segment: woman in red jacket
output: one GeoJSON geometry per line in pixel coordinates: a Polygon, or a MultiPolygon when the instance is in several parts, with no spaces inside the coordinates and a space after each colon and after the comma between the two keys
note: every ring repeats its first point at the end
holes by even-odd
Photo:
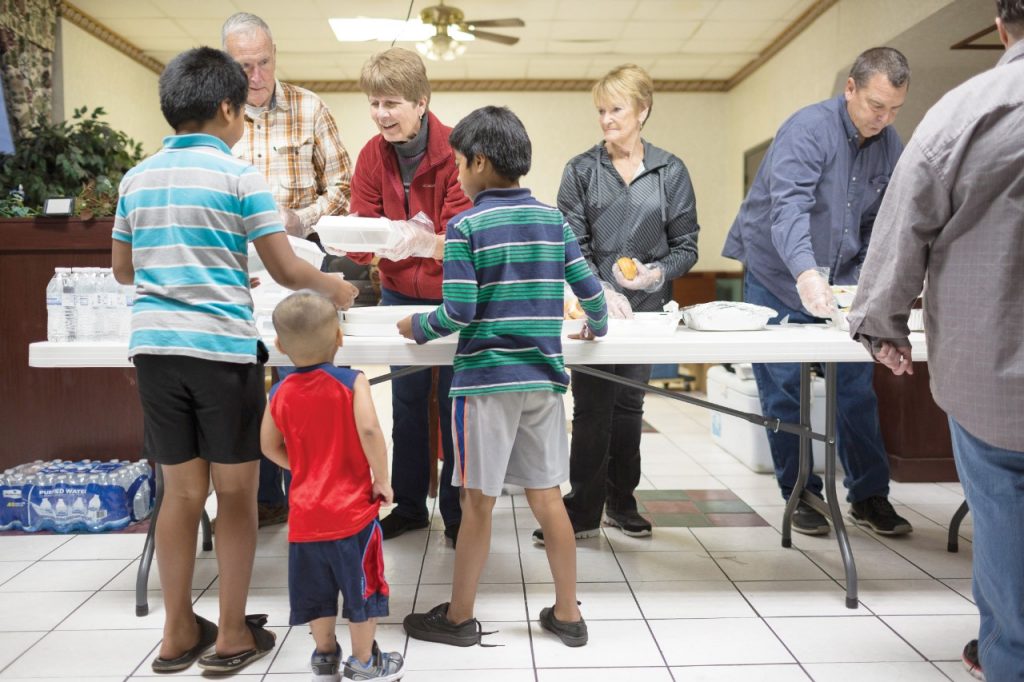
{"type": "MultiPolygon", "coordinates": [[[[405,221],[422,212],[431,220],[433,234],[408,224],[403,241],[380,253],[381,305],[441,304],[443,237],[450,218],[473,205],[460,189],[453,154],[448,141],[450,130],[429,111],[430,87],[422,60],[416,53],[397,47],[372,56],[362,69],[359,86],[369,99],[371,117],[380,132],[361,149],[351,184],[351,214],[405,221]]],[[[393,431],[392,482],[397,507],[381,522],[385,540],[409,530],[429,526],[426,502],[430,468],[428,411],[432,372],[422,371],[392,381],[393,431]]],[[[453,368],[441,366],[437,388],[444,463],[439,484],[440,509],[445,525],[445,535],[454,542],[461,519],[458,490],[451,485],[453,462],[449,392],[453,368]]],[[[368,263],[373,254],[348,254],[352,261],[368,263]]]]}

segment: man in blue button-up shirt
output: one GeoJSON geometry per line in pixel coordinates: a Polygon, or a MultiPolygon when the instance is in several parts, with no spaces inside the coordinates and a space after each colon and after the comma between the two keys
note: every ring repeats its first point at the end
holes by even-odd
{"type": "MultiPolygon", "coordinates": [[[[836,310],[829,284],[856,284],[865,255],[871,231],[887,182],[903,148],[897,133],[890,127],[906,97],[910,72],[905,56],[893,48],[873,48],[857,57],[842,95],[799,110],[781,126],[763,161],[726,240],[723,255],[742,261],[746,267],[744,300],[778,310],[777,321],[788,316],[790,323],[820,323],[836,310]]],[[[889,467],[879,425],[877,403],[872,384],[873,366],[867,363],[839,365],[837,438],[853,520],[882,534],[910,533],[911,525],[896,514],[888,501],[889,467]]],[[[754,364],[763,413],[789,422],[799,422],[799,364],[754,364]]],[[[792,434],[769,432],[768,436],[777,477],[784,497],[789,498],[798,477],[798,437],[792,434]]],[[[808,534],[827,534],[830,528],[823,515],[801,502],[792,519],[793,529],[808,534]]],[[[820,497],[823,481],[812,473],[806,488],[820,497]]]]}

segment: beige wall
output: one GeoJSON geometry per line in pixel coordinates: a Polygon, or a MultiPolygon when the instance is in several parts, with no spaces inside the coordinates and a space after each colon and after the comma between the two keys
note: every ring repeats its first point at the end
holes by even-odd
{"type": "Polygon", "coordinates": [[[171,132],[160,111],[158,96],[158,76],[154,73],[66,20],[61,20],[64,117],[70,119],[75,109],[86,105],[91,110],[101,105],[107,112],[105,119],[114,129],[123,131],[130,137],[142,143],[145,153],[151,153],[160,148],[162,138],[171,132]]]}
{"type": "MultiPolygon", "coordinates": [[[[742,156],[744,151],[774,136],[779,125],[799,108],[839,93],[835,87],[838,74],[849,69],[856,56],[867,48],[886,44],[903,32],[949,4],[954,0],[840,0],[766,64],[729,93],[728,141],[722,151],[729,160],[728,171],[720,180],[718,187],[734,216],[742,200],[742,156]]],[[[719,256],[728,226],[725,231],[705,234],[700,265],[707,270],[739,269],[739,263],[719,256]]]]}
{"type": "MultiPolygon", "coordinates": [[[[445,124],[451,126],[473,109],[490,104],[508,106],[522,119],[530,135],[533,149],[532,169],[522,182],[542,201],[554,204],[565,164],[569,159],[591,147],[601,139],[600,130],[590,94],[586,92],[560,93],[510,93],[506,92],[452,93],[441,92],[432,96],[431,109],[445,124]]],[[[714,133],[727,115],[727,96],[723,94],[682,94],[656,94],[651,118],[643,133],[650,142],[679,156],[689,168],[697,197],[698,218],[703,229],[721,230],[732,218],[717,191],[718,178],[729,171],[724,153],[723,136],[714,133]]],[[[337,120],[343,141],[354,161],[362,146],[376,131],[371,121],[365,96],[354,94],[325,94],[324,98],[337,120]]]]}
{"type": "MultiPolygon", "coordinates": [[[[742,155],[745,150],[771,137],[784,119],[801,107],[832,95],[839,75],[864,48],[886,43],[954,0],[841,0],[782,51],[729,94],[702,93],[656,94],[654,111],[644,134],[651,142],[681,157],[693,176],[701,229],[697,270],[737,270],[740,264],[719,255],[727,232],[742,199],[742,155]]],[[[62,20],[64,60],[64,99],[66,116],[77,106],[105,106],[111,124],[143,143],[147,152],[155,151],[169,131],[159,111],[156,75],[67,22],[62,20]]],[[[533,169],[523,182],[542,200],[553,204],[565,162],[601,139],[589,93],[444,93],[436,93],[431,109],[449,126],[475,108],[488,104],[509,105],[523,120],[533,141],[533,169]]],[[[364,95],[327,93],[324,98],[336,117],[343,141],[354,160],[362,146],[375,133],[364,95]]]]}

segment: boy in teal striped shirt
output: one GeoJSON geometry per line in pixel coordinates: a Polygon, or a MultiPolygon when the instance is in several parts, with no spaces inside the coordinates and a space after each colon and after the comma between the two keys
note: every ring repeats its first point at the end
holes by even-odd
{"type": "Polygon", "coordinates": [[[568,449],[563,399],[568,383],[561,348],[564,285],[568,282],[588,317],[579,338],[592,339],[607,332],[607,311],[602,288],[584,260],[575,237],[559,211],[536,200],[517,181],[530,167],[531,142],[520,120],[509,109],[490,106],[473,111],[453,129],[450,138],[463,190],[475,205],[449,221],[444,254],[443,303],[432,313],[411,316],[398,322],[399,333],[420,344],[459,331],[451,393],[456,462],[452,484],[461,486],[462,522],[457,540],[452,599],[425,613],[410,614],[403,622],[410,637],[460,646],[479,644],[483,631],[473,613],[478,583],[489,552],[492,509],[504,483],[523,486],[531,509],[545,533],[547,555],[555,585],[556,603],[540,612],[540,623],[571,647],[587,643],[587,628],[576,602],[576,561],[574,536],[558,486],[568,478],[568,449]]]}
{"type": "Polygon", "coordinates": [[[233,673],[268,653],[274,646],[274,634],[263,627],[267,617],[244,615],[257,537],[256,485],[260,454],[259,427],[265,403],[264,370],[267,354],[254,324],[246,245],[251,240],[272,278],[290,289],[311,288],[346,309],[358,291],[336,276],[324,275],[294,255],[288,243],[276,204],[262,176],[248,164],[232,157],[230,150],[241,136],[248,83],[243,68],[224,52],[200,47],[179,55],[169,63],[158,81],[162,112],[176,134],[164,139],[164,148],[128,172],[122,180],[113,231],[112,266],[118,283],[136,285],[129,354],[135,364],[145,423],[143,454],[160,464],[164,491],[156,528],[156,553],[166,616],[161,644],[151,669],[160,673],[188,669],[196,660],[205,671],[233,673]],[[212,479],[217,499],[217,554],[219,570],[219,625],[194,614],[191,592],[198,526],[212,479]]]}

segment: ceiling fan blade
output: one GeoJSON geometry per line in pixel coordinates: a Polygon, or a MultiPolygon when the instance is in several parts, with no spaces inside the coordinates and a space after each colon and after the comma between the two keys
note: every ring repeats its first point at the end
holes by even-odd
{"type": "Polygon", "coordinates": [[[474,27],[487,28],[510,27],[524,27],[525,23],[520,18],[508,18],[504,19],[496,19],[476,21],[468,21],[462,22],[466,25],[474,27]]]}
{"type": "Polygon", "coordinates": [[[481,31],[470,29],[465,31],[479,39],[491,41],[507,45],[513,45],[519,42],[520,38],[485,31],[481,31]]]}

